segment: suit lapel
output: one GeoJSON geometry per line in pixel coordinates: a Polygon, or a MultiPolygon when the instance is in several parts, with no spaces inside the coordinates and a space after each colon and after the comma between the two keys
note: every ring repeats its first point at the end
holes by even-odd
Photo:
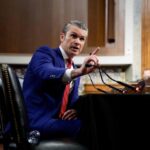
{"type": "Polygon", "coordinates": [[[59,66],[64,68],[65,67],[65,63],[63,57],[59,48],[55,49],[56,54],[55,59],[56,57],[58,58],[54,60],[56,60],[56,64],[60,65],[59,66]]]}

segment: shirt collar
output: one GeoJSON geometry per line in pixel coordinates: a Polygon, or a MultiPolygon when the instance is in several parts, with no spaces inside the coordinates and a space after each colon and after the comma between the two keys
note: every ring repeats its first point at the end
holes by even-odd
{"type": "Polygon", "coordinates": [[[61,52],[64,59],[65,60],[69,58],[64,50],[60,45],[59,47],[61,52]]]}

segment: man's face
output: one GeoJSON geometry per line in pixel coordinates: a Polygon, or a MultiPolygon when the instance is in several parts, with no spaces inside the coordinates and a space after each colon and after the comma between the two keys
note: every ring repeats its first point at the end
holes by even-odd
{"type": "Polygon", "coordinates": [[[63,48],[69,57],[73,57],[79,55],[82,51],[85,44],[88,33],[87,31],[79,28],[73,25],[70,25],[69,29],[66,34],[62,33],[60,35],[60,39],[62,48],[63,48]]]}

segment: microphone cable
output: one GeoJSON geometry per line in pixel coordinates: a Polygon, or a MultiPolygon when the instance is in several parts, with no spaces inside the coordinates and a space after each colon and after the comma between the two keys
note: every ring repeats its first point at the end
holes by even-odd
{"type": "Polygon", "coordinates": [[[102,69],[101,69],[100,65],[98,65],[86,64],[86,67],[90,67],[93,66],[97,67],[97,68],[99,71],[101,79],[103,83],[104,84],[109,87],[123,94],[125,94],[129,92],[128,90],[131,90],[136,93],[141,93],[143,90],[145,86],[145,81],[142,80],[138,82],[137,86],[133,86],[128,84],[114,79],[109,75],[102,69]],[[124,86],[126,89],[122,89],[122,90],[117,88],[113,86],[108,84],[103,80],[102,73],[103,73],[110,79],[120,85],[124,86]]]}
{"type": "Polygon", "coordinates": [[[117,91],[122,94],[123,94],[127,93],[123,90],[121,89],[119,89],[111,85],[106,83],[103,79],[102,72],[100,68],[98,68],[101,79],[103,83],[104,84],[110,88],[117,91]]]}
{"type": "Polygon", "coordinates": [[[102,69],[101,70],[108,78],[117,83],[125,87],[127,87],[127,88],[132,90],[136,92],[136,90],[137,92],[136,87],[134,87],[126,83],[116,80],[111,77],[102,69]]]}
{"type": "Polygon", "coordinates": [[[93,87],[97,90],[103,93],[108,94],[112,94],[110,93],[105,91],[99,88],[97,88],[93,82],[92,78],[91,77],[89,73],[88,75],[89,77],[93,87]]]}

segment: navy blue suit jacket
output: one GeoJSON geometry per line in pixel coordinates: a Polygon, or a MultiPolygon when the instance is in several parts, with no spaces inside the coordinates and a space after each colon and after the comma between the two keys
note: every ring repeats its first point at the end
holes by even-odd
{"type": "MultiPolygon", "coordinates": [[[[33,55],[31,60],[28,66],[24,79],[23,87],[23,91],[29,122],[29,126],[30,130],[35,130],[35,129],[40,131],[42,136],[44,137],[45,136],[52,137],[56,135],[74,136],[79,132],[80,128],[80,120],[62,120],[58,118],[59,112],[60,112],[60,108],[65,87],[65,85],[62,81],[61,79],[63,75],[65,72],[65,63],[59,48],[53,49],[48,48],[50,47],[44,46],[36,50],[36,51],[33,55]]],[[[74,85],[71,94],[70,93],[68,108],[72,108],[78,98],[78,94],[79,78],[78,78],[74,80],[74,85]]]]}

